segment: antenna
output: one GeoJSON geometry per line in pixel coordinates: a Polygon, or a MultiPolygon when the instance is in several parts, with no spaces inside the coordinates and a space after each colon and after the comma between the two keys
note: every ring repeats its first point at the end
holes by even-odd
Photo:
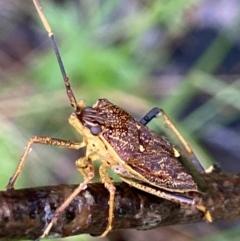
{"type": "Polygon", "coordinates": [[[61,57],[55,40],[54,35],[48,22],[42,10],[42,8],[38,1],[39,0],[33,0],[33,2],[40,17],[44,27],[46,30],[50,39],[56,56],[61,72],[64,82],[66,89],[67,94],[69,98],[71,104],[74,108],[75,110],[78,114],[81,112],[82,106],[77,104],[77,103],[76,99],[72,90],[69,82],[69,78],[67,77],[66,73],[61,57]]]}

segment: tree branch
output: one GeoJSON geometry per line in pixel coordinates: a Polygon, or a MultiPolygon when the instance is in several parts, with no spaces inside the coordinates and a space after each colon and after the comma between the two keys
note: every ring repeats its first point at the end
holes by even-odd
{"type": "MultiPolygon", "coordinates": [[[[46,224],[52,217],[56,209],[73,190],[77,185],[58,185],[25,189],[5,191],[0,192],[0,238],[9,239],[34,239],[41,235],[46,224]]],[[[152,229],[161,226],[202,221],[204,216],[202,212],[193,207],[177,204],[154,196],[123,184],[117,184],[117,190],[115,198],[115,213],[113,229],[125,229],[129,228],[142,229],[152,229]]],[[[58,220],[56,226],[55,224],[50,233],[56,237],[63,237],[86,233],[93,235],[99,235],[104,231],[107,223],[108,213],[108,200],[109,194],[102,184],[97,183],[89,185],[87,189],[79,194],[58,220]]],[[[203,204],[210,211],[214,221],[221,220],[235,220],[240,218],[240,175],[212,173],[213,174],[205,174],[204,178],[209,185],[209,189],[203,196],[203,204]]]]}

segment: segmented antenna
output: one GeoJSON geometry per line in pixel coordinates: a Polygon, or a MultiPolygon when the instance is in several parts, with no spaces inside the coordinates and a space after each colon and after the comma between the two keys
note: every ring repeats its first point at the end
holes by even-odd
{"type": "Polygon", "coordinates": [[[66,89],[67,94],[69,98],[71,104],[74,108],[77,113],[79,113],[81,112],[81,108],[82,107],[78,106],[76,99],[72,90],[69,82],[69,78],[67,77],[66,73],[61,57],[55,40],[54,35],[48,22],[42,10],[42,8],[38,1],[39,0],[33,0],[33,2],[40,17],[44,27],[46,30],[53,46],[54,51],[60,68],[64,82],[66,89]]]}

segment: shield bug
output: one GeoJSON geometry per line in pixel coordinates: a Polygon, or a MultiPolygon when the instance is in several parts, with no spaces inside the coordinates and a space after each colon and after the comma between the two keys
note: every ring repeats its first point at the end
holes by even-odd
{"type": "Polygon", "coordinates": [[[83,176],[84,180],[56,211],[53,218],[44,230],[43,234],[40,238],[46,237],[50,231],[57,218],[77,195],[91,182],[94,177],[94,170],[93,161],[100,159],[102,162],[99,169],[100,178],[109,192],[109,210],[108,221],[106,229],[102,234],[104,237],[112,228],[114,213],[114,205],[115,187],[113,182],[107,173],[107,169],[112,169],[122,180],[134,187],[162,198],[183,204],[194,206],[204,212],[206,218],[211,222],[211,215],[201,203],[201,198],[196,199],[191,197],[190,193],[196,193],[200,196],[206,185],[200,174],[205,171],[195,157],[190,147],[164,112],[164,111],[158,108],[154,108],[139,121],[136,120],[124,110],[106,99],[100,99],[92,107],[86,106],[83,100],[77,102],[71,87],[67,76],[51,29],[37,0],[33,0],[35,6],[53,44],[55,53],[61,70],[67,94],[74,111],[69,118],[69,122],[83,138],[83,142],[76,142],[43,136],[35,136],[30,139],[22,156],[15,172],[10,179],[6,189],[12,189],[23,168],[24,163],[32,145],[36,143],[76,149],[86,147],[86,156],[79,158],[76,162],[76,166],[83,176]],[[183,163],[178,160],[183,156],[180,151],[165,138],[156,134],[150,130],[146,126],[151,119],[161,116],[180,141],[190,161],[183,163]]]}

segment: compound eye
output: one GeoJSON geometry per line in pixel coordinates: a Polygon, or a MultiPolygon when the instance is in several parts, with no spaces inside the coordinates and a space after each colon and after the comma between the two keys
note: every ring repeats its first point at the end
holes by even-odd
{"type": "Polygon", "coordinates": [[[98,126],[91,126],[90,130],[91,134],[96,136],[97,135],[100,133],[101,133],[102,129],[101,130],[101,126],[97,125],[98,126]]]}

